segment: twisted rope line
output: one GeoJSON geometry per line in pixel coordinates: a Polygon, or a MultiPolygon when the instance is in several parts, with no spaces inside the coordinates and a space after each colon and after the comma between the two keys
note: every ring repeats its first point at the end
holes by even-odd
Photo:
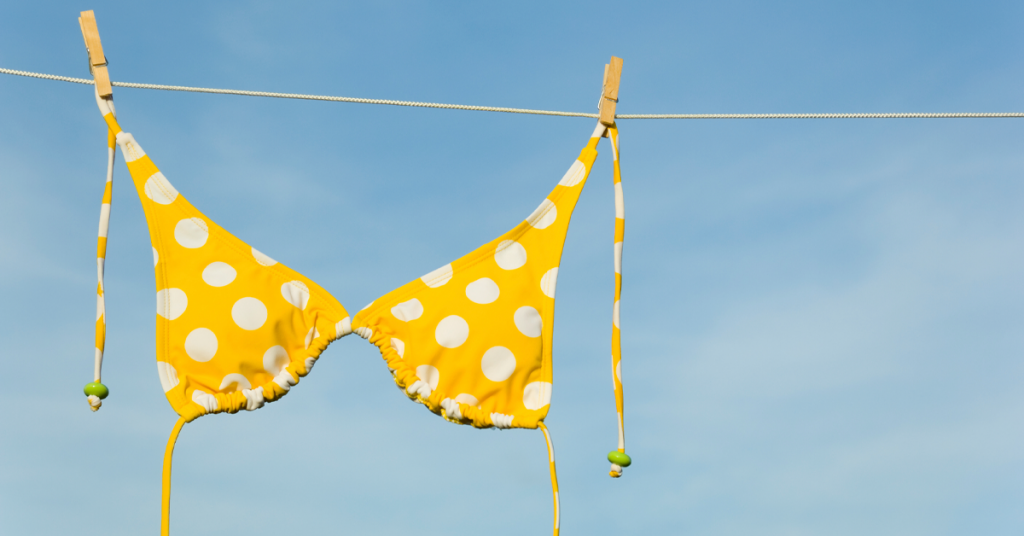
{"type": "MultiPolygon", "coordinates": [[[[118,87],[218,94],[305,100],[358,103],[383,105],[462,110],[557,116],[598,118],[600,114],[497,107],[463,105],[423,102],[331,96],[224,89],[123,82],[112,82],[111,86],[118,87]]],[[[0,68],[0,73],[21,76],[89,85],[94,85],[94,81],[90,79],[76,78],[0,68]]]]}
{"type": "Polygon", "coordinates": [[[786,113],[764,114],[617,114],[615,119],[870,119],[893,118],[1005,118],[1024,117],[1024,113],[1018,112],[1005,112],[985,113],[969,112],[967,113],[786,113]]]}
{"type": "MultiPolygon", "coordinates": [[[[129,88],[262,97],[337,102],[476,111],[570,117],[599,118],[599,113],[568,112],[514,108],[449,104],[425,102],[315,95],[181,86],[124,82],[111,82],[112,86],[129,88]]],[[[1024,112],[971,113],[788,113],[766,114],[617,114],[616,119],[630,120],[635,119],[870,119],[895,118],[1024,118],[1024,112]]],[[[94,85],[94,80],[0,68],[0,74],[4,74],[89,85],[94,85]]]]}

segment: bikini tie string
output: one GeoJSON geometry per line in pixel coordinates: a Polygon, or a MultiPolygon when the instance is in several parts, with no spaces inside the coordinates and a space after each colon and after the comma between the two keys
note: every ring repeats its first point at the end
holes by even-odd
{"type": "Polygon", "coordinates": [[[618,449],[610,452],[608,456],[611,467],[609,475],[614,478],[620,477],[623,469],[631,464],[631,459],[625,452],[623,406],[623,389],[621,375],[621,350],[620,305],[622,282],[622,258],[624,235],[624,204],[619,155],[618,127],[614,124],[607,129],[606,134],[610,141],[613,153],[613,176],[615,196],[615,209],[614,256],[615,283],[611,348],[613,385],[615,394],[618,422],[618,449]]]}
{"type": "Polygon", "coordinates": [[[183,426],[187,421],[185,417],[180,417],[174,426],[170,435],[166,448],[163,462],[162,481],[162,506],[161,529],[161,536],[169,536],[169,522],[171,491],[171,476],[173,452],[178,435],[183,426]]]}
{"type": "Polygon", "coordinates": [[[560,511],[557,478],[553,446],[548,429],[543,422],[539,422],[538,425],[545,437],[548,452],[549,462],[549,467],[551,479],[553,495],[554,512],[553,531],[554,536],[559,536],[560,511]]]}
{"type": "MultiPolygon", "coordinates": [[[[84,388],[85,395],[92,411],[97,411],[102,405],[101,401],[109,395],[109,390],[101,381],[101,371],[105,345],[105,327],[106,323],[104,275],[105,259],[112,195],[112,183],[116,145],[115,132],[108,128],[107,145],[107,168],[105,188],[102,200],[98,232],[97,265],[98,284],[97,289],[97,307],[95,332],[94,381],[87,384],[84,388]]],[[[101,109],[113,114],[114,110],[112,99],[101,99],[97,93],[97,103],[101,109]]]]}

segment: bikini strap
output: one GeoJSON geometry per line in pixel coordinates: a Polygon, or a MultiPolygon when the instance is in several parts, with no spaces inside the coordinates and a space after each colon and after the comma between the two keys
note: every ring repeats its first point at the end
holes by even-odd
{"type": "MultiPolygon", "coordinates": [[[[108,120],[107,153],[107,169],[105,187],[101,207],[98,234],[97,261],[97,274],[98,278],[97,293],[97,306],[95,332],[94,381],[87,384],[84,389],[89,404],[92,411],[97,411],[102,405],[102,400],[108,396],[109,390],[101,381],[101,372],[105,346],[105,330],[106,322],[104,277],[105,263],[112,195],[112,182],[115,157],[116,133],[109,125],[108,120]]],[[[115,113],[112,98],[102,98],[96,93],[96,99],[101,111],[105,116],[110,115],[112,119],[115,113]]]]}
{"type": "Polygon", "coordinates": [[[621,375],[621,340],[620,317],[620,302],[622,283],[622,258],[624,235],[624,200],[621,179],[618,127],[614,124],[606,129],[613,153],[613,176],[615,196],[614,265],[615,281],[611,350],[613,383],[616,401],[618,429],[618,449],[610,452],[607,459],[611,462],[610,476],[614,478],[620,477],[623,469],[631,464],[631,459],[625,452],[623,406],[623,389],[621,375]]]}
{"type": "Polygon", "coordinates": [[[162,506],[161,529],[161,536],[169,536],[169,523],[171,488],[171,483],[172,461],[175,444],[179,433],[186,421],[185,417],[180,417],[174,426],[168,440],[163,461],[162,480],[162,506]]]}

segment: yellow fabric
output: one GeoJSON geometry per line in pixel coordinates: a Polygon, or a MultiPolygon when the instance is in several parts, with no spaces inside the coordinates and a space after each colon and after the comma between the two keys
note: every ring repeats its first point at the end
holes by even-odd
{"type": "Polygon", "coordinates": [[[412,398],[448,420],[478,427],[537,428],[548,412],[552,383],[551,351],[557,271],[571,215],[595,159],[599,138],[594,136],[553,191],[528,218],[508,232],[470,254],[382,296],[352,318],[353,331],[378,346],[397,384],[412,398]]]}
{"type": "Polygon", "coordinates": [[[188,422],[206,413],[253,410],[282,396],[310,370],[314,362],[330,342],[347,333],[348,314],[338,301],[309,279],[271,259],[224,230],[188,202],[163,175],[130,134],[122,132],[111,113],[104,116],[121,149],[143,205],[151,236],[157,291],[156,354],[161,382],[171,406],[188,422]]]}

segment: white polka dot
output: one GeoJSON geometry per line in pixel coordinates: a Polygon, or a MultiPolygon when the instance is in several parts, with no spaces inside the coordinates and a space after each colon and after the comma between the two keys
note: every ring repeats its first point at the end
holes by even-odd
{"type": "Polygon", "coordinates": [[[435,338],[439,345],[446,348],[456,348],[460,346],[467,340],[469,333],[469,327],[466,321],[462,318],[456,315],[452,315],[441,320],[438,324],[435,331],[435,338]]]}
{"type": "Polygon", "coordinates": [[[555,298],[556,284],[557,284],[558,266],[547,271],[541,278],[540,285],[542,291],[548,298],[555,298]]]}
{"type": "Polygon", "coordinates": [[[524,390],[523,399],[524,406],[530,410],[538,410],[550,404],[552,387],[552,384],[548,382],[532,382],[527,385],[524,390]]]}
{"type": "Polygon", "coordinates": [[[187,307],[188,301],[186,294],[183,290],[176,288],[168,288],[157,292],[157,313],[161,316],[169,320],[174,320],[181,316],[187,307]]]}
{"type": "Polygon", "coordinates": [[[508,270],[513,270],[525,265],[527,258],[527,254],[525,249],[522,245],[515,241],[509,240],[504,240],[497,247],[494,255],[496,263],[503,269],[508,270]]]}
{"type": "Polygon", "coordinates": [[[232,392],[251,389],[251,384],[247,378],[241,374],[237,373],[230,373],[225,376],[220,384],[219,389],[221,391],[232,392]]]}
{"type": "Polygon", "coordinates": [[[217,410],[219,406],[219,404],[215,396],[209,393],[197,389],[192,392],[192,401],[204,408],[208,412],[213,412],[217,410]]]}
{"type": "Polygon", "coordinates": [[[540,337],[542,333],[542,318],[535,308],[528,306],[523,306],[516,310],[514,314],[514,322],[519,331],[525,335],[533,338],[540,337]]]}
{"type": "Polygon", "coordinates": [[[265,404],[265,398],[263,392],[263,388],[262,386],[255,389],[241,391],[246,399],[246,404],[245,409],[248,411],[254,411],[264,406],[265,404]]]}
{"type": "Polygon", "coordinates": [[[431,391],[436,390],[439,382],[440,374],[437,368],[430,365],[421,365],[416,368],[416,374],[418,378],[426,383],[430,386],[431,391]]]}
{"type": "Polygon", "coordinates": [[[206,328],[196,328],[189,333],[185,340],[184,347],[186,354],[195,361],[202,362],[207,362],[211,360],[217,352],[218,346],[218,342],[217,338],[213,332],[206,328]]]}
{"type": "Polygon", "coordinates": [[[156,203],[163,205],[167,205],[173,202],[178,196],[178,192],[159,170],[146,181],[144,188],[145,195],[156,203]]]}
{"type": "Polygon", "coordinates": [[[352,333],[351,324],[351,317],[346,317],[342,320],[336,324],[336,337],[339,338],[347,335],[352,333]]]}
{"type": "Polygon", "coordinates": [[[577,160],[572,165],[559,182],[559,185],[570,187],[577,185],[585,178],[586,172],[586,166],[581,161],[577,160]]]}
{"type": "Polygon", "coordinates": [[[290,358],[287,351],[284,347],[278,345],[270,348],[266,351],[263,357],[263,366],[264,370],[274,376],[276,376],[290,363],[290,358]]]}
{"type": "Polygon", "coordinates": [[[146,156],[145,152],[130,133],[122,132],[116,135],[116,141],[122,150],[122,154],[127,162],[132,162],[146,156]]]}
{"type": "Polygon", "coordinates": [[[247,297],[237,300],[232,308],[231,314],[234,321],[240,328],[251,331],[258,329],[263,326],[267,319],[268,315],[268,311],[265,305],[258,299],[251,297],[247,297]]]}
{"type": "Polygon", "coordinates": [[[174,232],[175,240],[183,247],[191,249],[200,248],[207,242],[209,235],[208,227],[205,221],[199,218],[187,218],[179,221],[176,225],[174,232]]]}
{"type": "Polygon", "coordinates": [[[168,363],[157,360],[158,374],[163,389],[165,393],[169,391],[179,384],[179,380],[177,374],[176,369],[168,363]]]}
{"type": "Polygon", "coordinates": [[[286,368],[273,378],[273,382],[286,391],[290,390],[290,388],[297,384],[299,378],[286,368]]]}
{"type": "Polygon", "coordinates": [[[368,340],[372,336],[373,332],[371,328],[365,327],[358,327],[354,329],[355,333],[361,337],[368,340]]]}
{"type": "Polygon", "coordinates": [[[514,416],[495,412],[490,414],[490,417],[494,426],[500,429],[506,429],[511,428],[514,416]]]}
{"type": "Polygon", "coordinates": [[[616,378],[619,380],[620,384],[622,380],[621,375],[621,360],[616,364],[615,370],[615,374],[616,378]]]}
{"type": "Polygon", "coordinates": [[[236,270],[228,264],[223,262],[213,262],[206,267],[202,274],[203,280],[209,285],[215,287],[223,287],[233,282],[237,275],[236,270]]]}
{"type": "Polygon", "coordinates": [[[500,290],[497,284],[492,280],[486,277],[477,280],[466,286],[466,295],[470,301],[480,304],[488,304],[494,302],[499,296],[500,290]]]}
{"type": "Polygon", "coordinates": [[[435,288],[442,286],[452,279],[453,273],[452,264],[448,264],[421,277],[421,279],[428,287],[435,288]]]}
{"type": "Polygon", "coordinates": [[[501,346],[497,346],[489,349],[485,352],[481,360],[481,368],[485,377],[494,382],[500,382],[510,378],[516,367],[516,362],[514,354],[507,348],[501,346]]]}
{"type": "Polygon", "coordinates": [[[391,308],[392,315],[398,320],[406,322],[420,318],[424,311],[424,309],[421,303],[418,299],[414,298],[408,301],[400,303],[391,308]]]}
{"type": "Polygon", "coordinates": [[[545,199],[526,220],[531,226],[537,229],[543,229],[548,227],[557,220],[557,209],[555,204],[548,199],[545,199]]]}
{"type": "Polygon", "coordinates": [[[159,260],[159,256],[158,252],[155,247],[153,248],[152,249],[153,255],[153,259],[154,267],[158,264],[159,260]]]}
{"type": "Polygon", "coordinates": [[[315,327],[311,327],[307,333],[305,337],[305,347],[307,350],[315,339],[320,337],[320,333],[315,327]]]}
{"type": "Polygon", "coordinates": [[[402,340],[392,337],[390,341],[391,346],[398,354],[402,358],[404,358],[405,344],[402,340]]]}
{"type": "Polygon", "coordinates": [[[623,242],[619,241],[614,244],[614,259],[615,273],[620,274],[622,273],[622,260],[623,242]]]}
{"type": "Polygon", "coordinates": [[[476,397],[470,394],[465,393],[461,393],[454,398],[456,402],[465,404],[471,406],[475,407],[479,406],[479,402],[476,397]]]}
{"type": "Polygon", "coordinates": [[[307,285],[301,281],[295,280],[285,283],[281,287],[281,295],[287,302],[300,309],[304,310],[308,303],[310,297],[310,293],[307,285]]]}
{"type": "Polygon", "coordinates": [[[265,266],[271,266],[277,264],[277,261],[252,247],[251,249],[252,255],[259,264],[265,266]]]}
{"type": "Polygon", "coordinates": [[[360,312],[365,310],[371,307],[375,302],[375,300],[369,303],[360,310],[360,312]]]}
{"type": "Polygon", "coordinates": [[[107,238],[109,230],[110,203],[102,203],[101,208],[100,219],[98,231],[98,237],[107,238]]]}
{"type": "Polygon", "coordinates": [[[613,324],[616,328],[620,328],[620,315],[619,310],[620,312],[619,300],[615,300],[613,307],[613,324]]]}

